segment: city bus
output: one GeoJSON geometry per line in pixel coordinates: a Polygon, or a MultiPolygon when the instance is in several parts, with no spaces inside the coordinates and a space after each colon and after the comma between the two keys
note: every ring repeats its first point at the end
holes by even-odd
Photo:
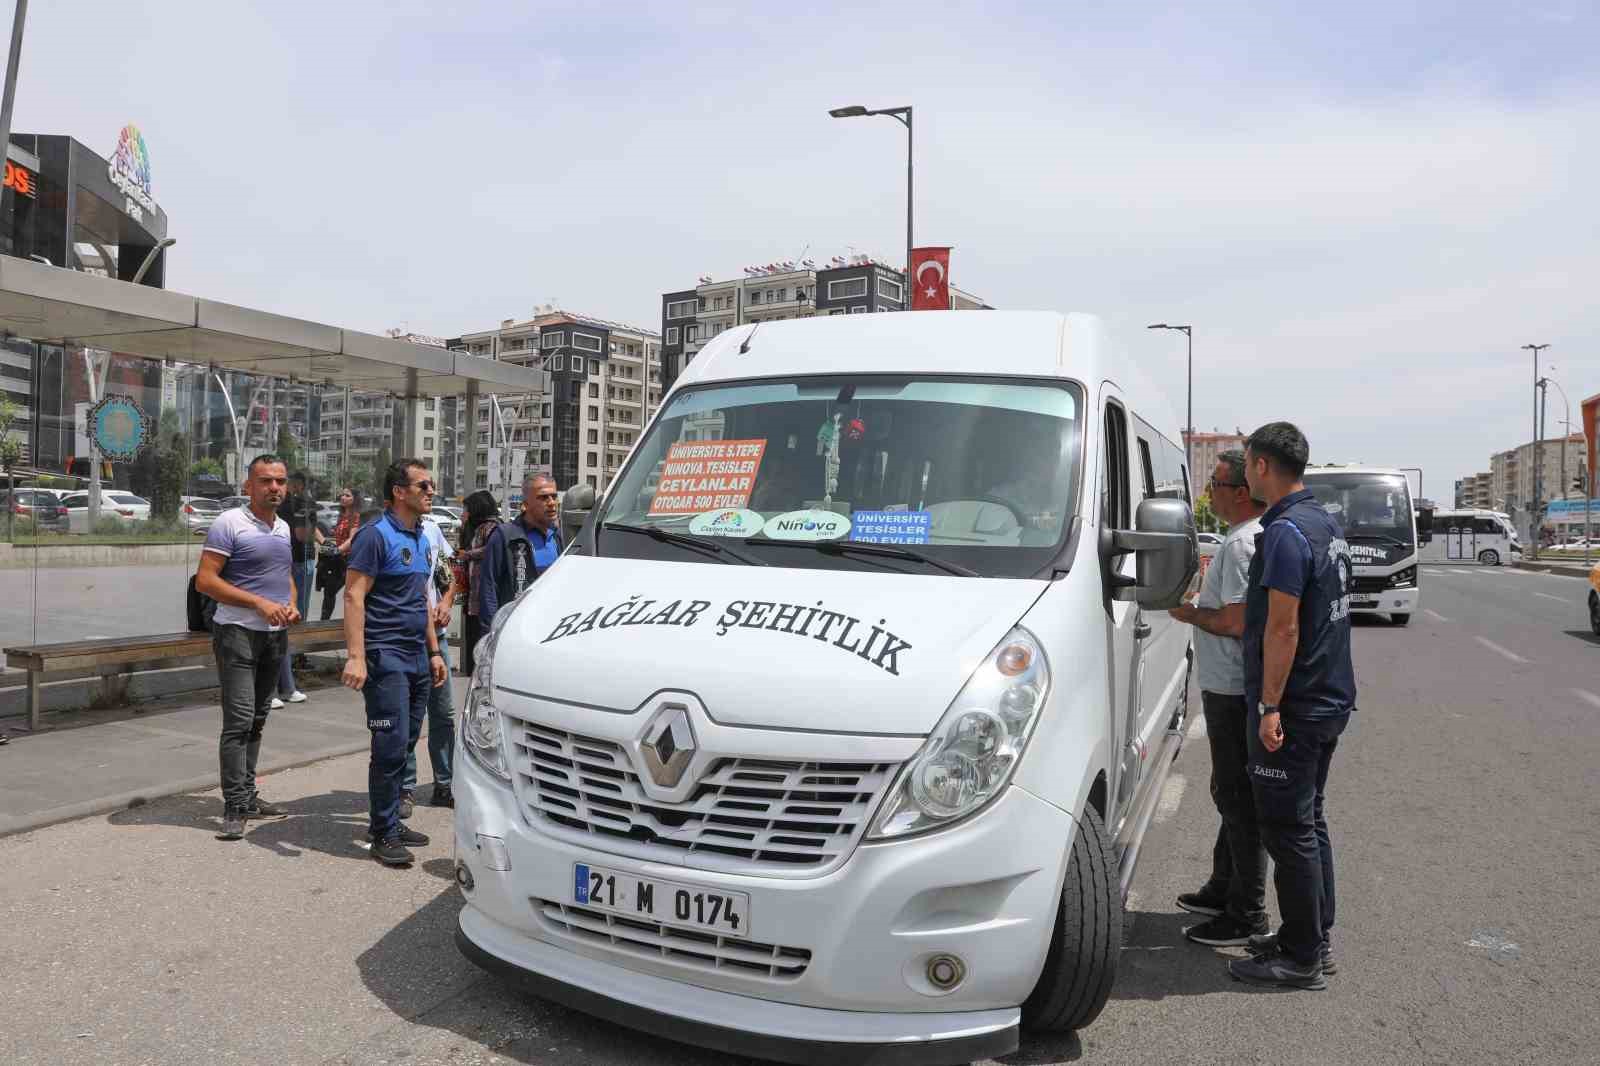
{"type": "MultiPolygon", "coordinates": [[[[1305,470],[1304,483],[1343,525],[1354,571],[1349,590],[1352,613],[1385,613],[1395,625],[1406,625],[1419,606],[1420,594],[1418,572],[1419,531],[1406,476],[1399,469],[1366,467],[1319,467],[1305,470]]],[[[1421,523],[1420,540],[1427,544],[1431,529],[1426,519],[1421,523]]]]}
{"type": "Polygon", "coordinates": [[[1483,509],[1436,510],[1433,517],[1434,538],[1425,545],[1420,554],[1422,562],[1474,562],[1488,566],[1504,565],[1511,562],[1513,553],[1521,553],[1520,542],[1506,515],[1483,509]]]}

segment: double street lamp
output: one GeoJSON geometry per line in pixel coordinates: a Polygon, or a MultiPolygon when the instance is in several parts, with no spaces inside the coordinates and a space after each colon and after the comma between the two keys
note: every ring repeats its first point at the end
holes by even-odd
{"type": "Polygon", "coordinates": [[[1532,357],[1534,391],[1533,400],[1533,470],[1530,475],[1532,492],[1530,510],[1529,551],[1537,558],[1540,523],[1539,509],[1542,484],[1542,442],[1540,430],[1540,376],[1538,370],[1539,353],[1551,344],[1524,344],[1521,349],[1531,351],[1532,357]]]}
{"type": "Polygon", "coordinates": [[[1186,335],[1187,345],[1187,398],[1185,444],[1185,460],[1191,483],[1196,476],[1192,463],[1193,411],[1193,370],[1192,347],[1192,327],[1188,325],[1170,325],[1165,323],[1151,324],[1147,329],[1181,331],[1186,335]]]}
{"type": "Polygon", "coordinates": [[[906,207],[905,290],[903,294],[906,309],[910,307],[910,289],[913,283],[910,273],[912,269],[913,227],[913,145],[912,106],[907,106],[879,109],[869,109],[859,105],[830,109],[829,115],[836,119],[884,115],[891,117],[903,124],[907,131],[906,207]]]}

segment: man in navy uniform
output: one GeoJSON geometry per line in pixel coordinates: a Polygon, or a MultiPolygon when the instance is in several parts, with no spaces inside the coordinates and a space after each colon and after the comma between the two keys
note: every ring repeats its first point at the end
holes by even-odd
{"type": "Polygon", "coordinates": [[[1246,477],[1253,497],[1267,503],[1257,549],[1250,566],[1243,639],[1246,697],[1251,716],[1249,769],[1261,838],[1276,867],[1274,878],[1283,923],[1277,932],[1251,938],[1253,957],[1230,962],[1229,971],[1237,979],[1265,985],[1320,990],[1334,969],[1330,938],[1335,915],[1335,887],[1332,848],[1324,811],[1324,794],[1332,757],[1355,706],[1356,689],[1351,656],[1349,602],[1351,559],[1342,529],[1301,480],[1310,452],[1305,436],[1292,424],[1278,421],[1261,427],[1246,440],[1246,477]]]}
{"type": "Polygon", "coordinates": [[[372,740],[369,767],[370,834],[375,859],[389,866],[407,866],[415,860],[409,847],[428,845],[430,838],[405,826],[400,819],[401,793],[410,738],[420,732],[431,688],[445,684],[447,674],[435,627],[430,624],[427,589],[433,573],[433,550],[421,527],[421,516],[431,511],[434,487],[426,466],[416,459],[402,459],[389,466],[384,479],[385,510],[377,520],[363,525],[352,542],[345,591],[345,635],[349,654],[341,679],[345,686],[363,692],[372,740]]]}

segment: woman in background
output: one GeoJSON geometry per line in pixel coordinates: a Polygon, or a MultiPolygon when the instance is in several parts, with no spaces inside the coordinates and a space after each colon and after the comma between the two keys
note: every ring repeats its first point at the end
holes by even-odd
{"type": "Polygon", "coordinates": [[[500,522],[500,505],[488,490],[479,490],[466,497],[463,503],[465,513],[461,528],[458,557],[465,568],[467,602],[464,627],[463,672],[470,677],[474,670],[476,645],[485,635],[479,620],[480,585],[484,550],[488,539],[500,522]]]}
{"type": "Polygon", "coordinates": [[[360,492],[353,487],[347,487],[338,495],[339,515],[330,538],[332,547],[324,546],[318,564],[318,583],[323,592],[320,620],[326,621],[331,619],[337,598],[345,583],[345,567],[351,542],[359,528],[362,502],[360,492]]]}

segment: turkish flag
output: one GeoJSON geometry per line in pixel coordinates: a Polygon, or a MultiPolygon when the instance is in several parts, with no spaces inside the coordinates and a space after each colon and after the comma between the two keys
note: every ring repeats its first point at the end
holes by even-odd
{"type": "Polygon", "coordinates": [[[911,299],[910,310],[947,310],[951,307],[948,273],[950,247],[924,247],[913,249],[911,258],[912,264],[910,273],[911,299]]]}

